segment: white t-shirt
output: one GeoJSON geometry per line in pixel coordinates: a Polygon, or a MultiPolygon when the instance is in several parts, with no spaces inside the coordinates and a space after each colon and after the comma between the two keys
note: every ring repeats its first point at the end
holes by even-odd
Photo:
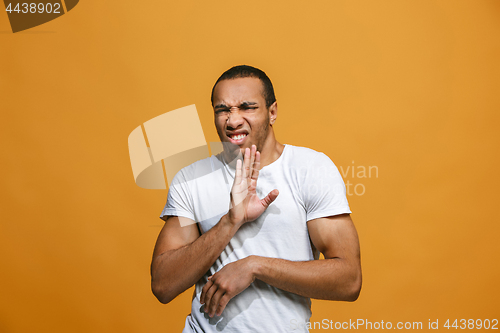
{"type": "MultiPolygon", "coordinates": [[[[306,325],[311,315],[310,299],[271,286],[259,280],[255,280],[249,287],[229,301],[221,316],[210,317],[204,313],[200,300],[201,291],[209,276],[221,269],[226,264],[254,255],[298,261],[318,260],[319,253],[311,243],[306,223],[313,219],[346,213],[351,213],[346,197],[345,185],[336,166],[326,155],[307,148],[286,145],[278,159],[260,171],[257,183],[257,195],[262,198],[274,189],[279,189],[279,196],[257,220],[246,223],[239,229],[208,272],[197,282],[190,315],[186,319],[186,326],[183,332],[237,332],[241,333],[268,332],[308,332],[306,325]]],[[[175,216],[187,217],[198,223],[202,234],[212,228],[229,209],[230,190],[233,183],[235,170],[223,161],[219,154],[196,162],[184,168],[176,174],[171,184],[166,205],[160,217],[175,216]]]]}

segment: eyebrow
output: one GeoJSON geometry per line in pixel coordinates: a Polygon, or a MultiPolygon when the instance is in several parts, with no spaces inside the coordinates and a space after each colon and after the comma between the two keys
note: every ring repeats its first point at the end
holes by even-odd
{"type": "Polygon", "coordinates": [[[252,102],[246,101],[244,102],[239,106],[242,107],[253,105],[257,105],[257,104],[256,102],[252,102]]]}
{"type": "MultiPolygon", "coordinates": [[[[244,101],[238,106],[239,108],[244,107],[246,107],[252,105],[257,105],[257,103],[255,102],[248,101],[244,101]]],[[[226,104],[222,103],[215,106],[214,105],[214,109],[225,108],[229,108],[226,104]]]]}

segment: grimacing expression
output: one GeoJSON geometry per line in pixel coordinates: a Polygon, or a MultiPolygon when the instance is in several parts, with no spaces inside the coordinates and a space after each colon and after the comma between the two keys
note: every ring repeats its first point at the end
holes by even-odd
{"type": "Polygon", "coordinates": [[[252,77],[239,78],[223,80],[218,83],[214,90],[214,99],[213,104],[215,125],[221,142],[229,142],[240,147],[241,152],[246,148],[250,148],[254,143],[259,151],[261,151],[267,138],[270,133],[269,129],[270,121],[270,111],[266,106],[266,102],[263,93],[263,85],[260,79],[252,77]]]}

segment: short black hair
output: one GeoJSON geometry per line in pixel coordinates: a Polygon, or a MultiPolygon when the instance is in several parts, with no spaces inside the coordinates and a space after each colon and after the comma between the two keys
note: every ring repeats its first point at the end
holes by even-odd
{"type": "Polygon", "coordinates": [[[240,66],[235,66],[224,72],[217,80],[212,89],[211,98],[212,106],[213,104],[213,100],[215,87],[220,81],[225,80],[240,78],[252,77],[260,79],[263,85],[263,96],[266,102],[266,108],[269,108],[276,100],[273,86],[269,78],[264,71],[254,67],[246,65],[238,65],[240,66]]]}

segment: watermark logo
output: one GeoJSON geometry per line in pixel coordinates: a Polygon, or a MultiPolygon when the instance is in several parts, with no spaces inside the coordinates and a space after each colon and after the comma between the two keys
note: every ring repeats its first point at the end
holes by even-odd
{"type": "Polygon", "coordinates": [[[378,166],[372,166],[356,165],[354,161],[352,161],[352,165],[344,166],[339,166],[339,171],[344,179],[345,180],[346,192],[347,196],[354,196],[352,195],[361,196],[366,193],[366,186],[363,180],[371,179],[379,177],[379,171],[378,166]]]}
{"type": "Polygon", "coordinates": [[[66,0],[38,1],[34,2],[28,1],[14,1],[4,0],[5,8],[13,33],[19,32],[25,30],[44,24],[61,16],[73,9],[78,4],[79,0],[66,0]]]}
{"type": "Polygon", "coordinates": [[[138,186],[147,189],[167,189],[175,174],[184,167],[201,159],[209,157],[209,153],[202,127],[194,104],[165,113],[147,121],[133,130],[128,139],[129,152],[135,181],[138,186]]]}
{"type": "MultiPolygon", "coordinates": [[[[131,164],[135,182],[140,187],[147,189],[168,189],[173,186],[173,192],[180,196],[195,191],[199,197],[205,197],[210,203],[197,219],[207,221],[227,212],[233,178],[237,160],[242,159],[240,147],[229,142],[207,142],[205,138],[195,105],[193,104],[160,115],[147,121],[133,130],[128,137],[128,144],[131,164]],[[211,154],[216,159],[207,159],[211,154]],[[186,166],[182,173],[176,174],[186,166]]],[[[321,201],[336,205],[347,204],[346,195],[364,195],[366,191],[365,184],[358,181],[373,177],[378,178],[378,169],[375,165],[367,167],[354,165],[337,169],[334,164],[325,154],[312,154],[310,159],[294,158],[280,172],[281,177],[300,191],[300,197],[306,204],[321,201]],[[353,178],[356,182],[352,184],[348,178],[345,185],[342,177],[353,178]]],[[[194,223],[187,218],[185,222],[181,221],[181,225],[194,223]]],[[[261,190],[257,186],[257,193],[261,190]]]]}
{"type": "MultiPolygon", "coordinates": [[[[238,150],[238,147],[229,143],[213,142],[207,143],[202,128],[195,105],[194,104],[165,113],[147,121],[133,130],[128,139],[130,159],[135,181],[138,186],[147,189],[167,189],[176,173],[186,166],[210,156],[209,149],[213,156],[223,151],[231,151],[238,150]],[[189,128],[188,133],[185,128],[189,128]]],[[[346,196],[363,196],[366,192],[366,180],[379,178],[379,170],[377,166],[356,165],[353,160],[351,165],[338,167],[338,172],[333,172],[332,167],[324,164],[319,166],[312,162],[297,166],[291,165],[288,169],[303,179],[311,195],[328,192],[342,192],[343,188],[333,188],[332,186],[345,187],[346,196]],[[308,179],[321,179],[321,182],[309,182],[308,179]],[[340,179],[340,175],[344,180],[340,179]]],[[[208,169],[197,172],[197,179],[214,172],[208,169]]],[[[234,162],[238,156],[233,156],[230,160],[234,162]]]]}
{"type": "MultiPolygon", "coordinates": [[[[409,322],[393,322],[381,320],[382,321],[372,321],[365,319],[358,319],[346,321],[336,321],[324,318],[321,322],[317,321],[313,322],[308,321],[306,322],[295,319],[290,320],[290,325],[287,325],[287,328],[292,331],[303,331],[307,328],[309,330],[313,329],[318,330],[359,330],[357,329],[366,330],[391,329],[406,330],[422,330],[424,327],[423,322],[419,321],[409,322]]],[[[437,321],[431,323],[429,319],[428,329],[437,329],[437,321]]]]}

